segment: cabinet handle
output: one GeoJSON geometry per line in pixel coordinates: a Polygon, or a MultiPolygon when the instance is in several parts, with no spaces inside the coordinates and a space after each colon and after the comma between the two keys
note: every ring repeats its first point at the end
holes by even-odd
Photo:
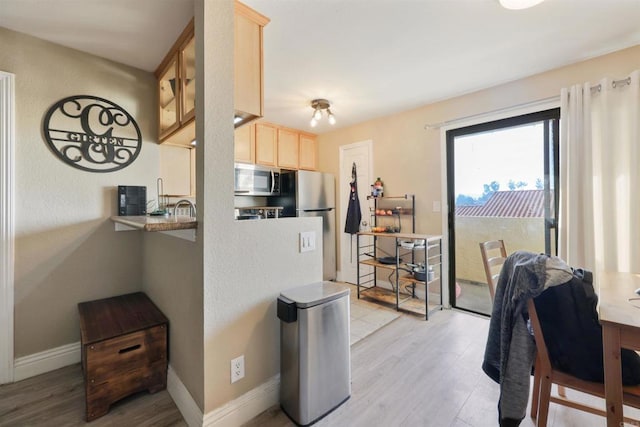
{"type": "Polygon", "coordinates": [[[275,175],[274,171],[271,171],[271,188],[270,193],[273,193],[275,188],[275,175]]]}
{"type": "Polygon", "coordinates": [[[137,344],[126,348],[121,349],[118,353],[121,354],[137,350],[138,349],[141,347],[141,344],[137,344]]]}

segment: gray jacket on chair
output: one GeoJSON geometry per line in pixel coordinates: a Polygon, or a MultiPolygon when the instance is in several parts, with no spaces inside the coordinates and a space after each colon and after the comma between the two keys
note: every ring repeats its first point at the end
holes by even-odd
{"type": "Polygon", "coordinates": [[[525,415],[530,387],[530,377],[535,355],[535,342],[528,329],[528,320],[527,301],[543,292],[546,287],[559,284],[571,279],[570,268],[558,258],[522,251],[518,251],[507,257],[501,271],[497,285],[482,369],[487,375],[500,384],[500,399],[498,403],[500,426],[518,426],[525,415]]]}

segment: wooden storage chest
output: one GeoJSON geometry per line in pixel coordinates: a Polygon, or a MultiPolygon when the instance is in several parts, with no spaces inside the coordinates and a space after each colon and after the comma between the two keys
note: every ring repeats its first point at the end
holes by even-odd
{"type": "Polygon", "coordinates": [[[168,362],[167,352],[168,320],[163,314],[144,293],[139,292],[98,300],[78,303],[80,318],[82,365],[85,385],[86,419],[90,421],[107,413],[111,404],[133,393],[145,390],[154,393],[166,388],[166,378],[168,362]]]}

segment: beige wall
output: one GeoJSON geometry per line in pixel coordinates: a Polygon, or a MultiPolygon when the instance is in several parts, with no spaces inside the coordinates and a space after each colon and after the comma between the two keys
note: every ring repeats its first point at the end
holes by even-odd
{"type": "Polygon", "coordinates": [[[169,319],[169,345],[170,365],[200,407],[204,402],[203,363],[203,310],[202,259],[200,246],[196,243],[159,233],[143,233],[142,261],[143,267],[143,289],[169,319]]]}
{"type": "MultiPolygon", "coordinates": [[[[397,194],[412,193],[416,194],[417,228],[418,233],[443,233],[441,213],[432,212],[432,202],[442,200],[442,185],[441,138],[440,129],[424,130],[425,124],[435,124],[531,102],[559,95],[561,88],[580,82],[588,81],[595,82],[605,76],[624,77],[631,71],[640,68],[640,45],[621,51],[484,90],[385,117],[375,119],[353,126],[318,136],[319,156],[319,169],[339,176],[339,146],[369,139],[373,141],[373,175],[381,177],[385,184],[385,194],[397,194]]],[[[415,84],[455,85],[455,82],[434,82],[422,81],[415,84]]],[[[366,189],[371,183],[363,183],[366,189]]],[[[473,72],[472,65],[469,72],[473,72]]]]}
{"type": "Polygon", "coordinates": [[[315,231],[317,236],[321,236],[321,220],[317,218],[290,218],[260,221],[235,221],[233,212],[234,200],[233,190],[234,136],[230,112],[233,108],[233,2],[229,0],[213,2],[198,0],[196,4],[195,23],[197,50],[197,75],[206,77],[197,79],[197,139],[204,142],[198,146],[197,167],[197,199],[199,227],[198,234],[204,238],[197,243],[202,245],[202,263],[204,290],[204,409],[205,414],[255,388],[279,373],[279,321],[276,316],[276,298],[283,289],[322,280],[322,251],[319,244],[315,252],[298,253],[298,234],[303,231],[315,231]],[[230,360],[242,354],[245,356],[245,378],[233,384],[230,383],[230,360]]]}
{"type": "Polygon", "coordinates": [[[195,255],[194,243],[159,234],[135,232],[115,232],[110,216],[116,214],[116,186],[120,184],[147,185],[149,199],[155,198],[156,179],[159,175],[159,150],[156,126],[156,82],[152,74],[0,28],[0,70],[16,74],[16,264],[15,287],[15,357],[28,355],[79,341],[77,302],[144,290],[170,319],[170,364],[201,406],[203,401],[202,292],[201,257],[195,255]],[[52,104],[62,98],[77,94],[95,95],[113,101],[133,115],[140,127],[144,143],[141,153],[132,165],[113,173],[93,173],[81,171],[65,164],[51,153],[42,137],[41,129],[43,115],[52,104]]]}
{"type": "Polygon", "coordinates": [[[525,250],[538,253],[545,253],[544,236],[544,218],[539,218],[457,217],[455,225],[456,241],[456,273],[457,278],[486,284],[486,277],[478,243],[492,240],[503,239],[508,255],[518,250],[525,250]]]}
{"type": "Polygon", "coordinates": [[[120,184],[145,185],[153,189],[158,171],[157,133],[155,127],[155,82],[151,74],[11,31],[0,27],[0,70],[16,74],[16,168],[15,323],[15,356],[20,357],[79,341],[77,302],[141,290],[141,273],[139,254],[142,248],[140,233],[115,233],[109,217],[116,213],[116,186],[120,184]],[[43,138],[41,129],[44,114],[53,103],[65,97],[84,94],[103,97],[121,106],[136,119],[143,137],[143,149],[133,164],[119,171],[108,173],[92,173],[79,170],[64,163],[51,152],[43,138]]]}
{"type": "MultiPolygon", "coordinates": [[[[311,230],[322,233],[319,219],[286,219],[258,222],[233,220],[233,129],[230,112],[233,108],[233,1],[197,2],[195,11],[198,59],[198,125],[199,155],[197,161],[198,242],[192,244],[164,236],[113,232],[108,217],[115,212],[114,186],[125,183],[146,185],[153,190],[158,172],[158,150],[155,144],[155,81],[150,74],[11,32],[0,28],[0,70],[16,73],[17,127],[16,356],[30,354],[78,340],[76,302],[140,289],[142,285],[172,318],[172,363],[205,414],[267,381],[279,372],[278,321],[275,314],[275,301],[280,290],[322,279],[321,251],[298,254],[298,232],[311,230]],[[141,155],[134,164],[118,172],[103,174],[86,173],[67,166],[49,152],[39,132],[43,113],[54,102],[62,97],[84,93],[106,97],[127,109],[138,120],[145,142],[141,155]],[[247,378],[231,385],[229,378],[229,360],[244,353],[247,378]]],[[[423,130],[424,123],[435,123],[556,95],[563,86],[608,75],[619,77],[640,66],[640,46],[603,57],[490,89],[319,136],[320,169],[339,175],[338,146],[368,139],[374,140],[374,174],[383,178],[387,194],[416,193],[418,206],[417,230],[421,233],[441,233],[441,214],[431,212],[431,202],[441,200],[440,132],[423,130]]]]}
{"type": "Polygon", "coordinates": [[[0,70],[16,73],[17,122],[16,255],[16,358],[79,341],[77,302],[140,290],[146,291],[170,320],[170,363],[204,414],[262,384],[279,373],[279,323],[275,309],[277,296],[284,289],[322,280],[322,249],[302,254],[298,252],[298,236],[303,230],[322,234],[320,218],[302,218],[236,222],[233,218],[233,128],[229,114],[233,106],[233,0],[211,2],[196,1],[196,30],[198,35],[198,76],[198,86],[198,137],[197,180],[199,189],[197,197],[199,227],[195,243],[160,234],[114,231],[109,217],[115,213],[115,187],[119,184],[147,185],[152,197],[159,172],[159,152],[156,127],[155,78],[147,73],[0,28],[0,70]],[[138,120],[145,143],[136,163],[118,172],[98,174],[79,171],[61,162],[47,149],[40,130],[42,116],[53,102],[76,93],[102,96],[124,107],[138,120]],[[246,378],[230,385],[230,360],[244,353],[246,378]]]}

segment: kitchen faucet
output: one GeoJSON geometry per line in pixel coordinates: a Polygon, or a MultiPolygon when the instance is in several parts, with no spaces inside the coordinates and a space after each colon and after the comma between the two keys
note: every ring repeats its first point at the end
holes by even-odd
{"type": "Polygon", "coordinates": [[[173,213],[174,217],[176,216],[176,212],[178,208],[181,204],[188,204],[190,208],[190,212],[189,216],[194,217],[196,216],[196,208],[194,204],[194,203],[187,199],[182,199],[175,203],[173,213]]]}

